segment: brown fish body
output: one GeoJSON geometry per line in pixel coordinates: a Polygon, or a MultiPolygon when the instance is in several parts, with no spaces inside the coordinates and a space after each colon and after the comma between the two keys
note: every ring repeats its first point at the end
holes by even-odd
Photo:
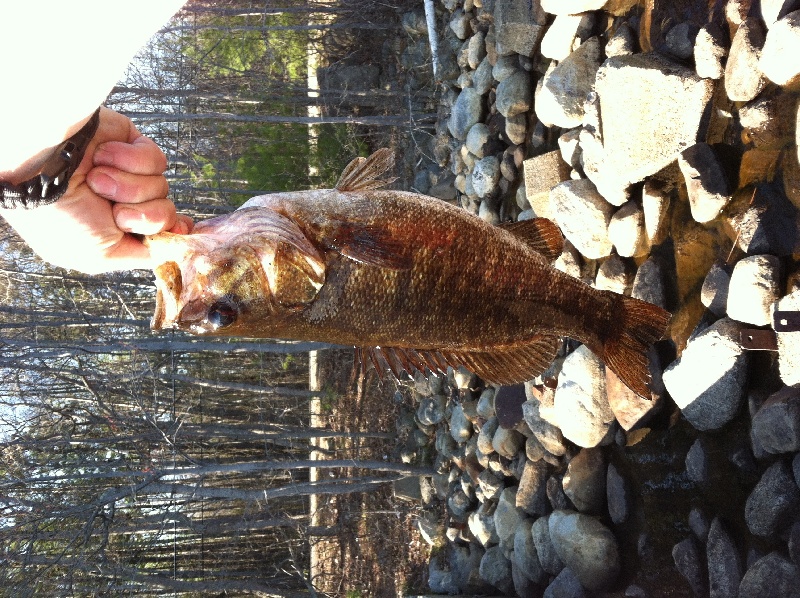
{"type": "MultiPolygon", "coordinates": [[[[663,335],[669,315],[658,307],[606,291],[598,291],[551,267],[550,260],[561,251],[561,235],[553,224],[543,219],[495,227],[457,207],[419,194],[375,189],[376,175],[386,167],[362,161],[348,167],[336,189],[272,194],[253,198],[235,213],[198,224],[190,238],[170,236],[167,245],[184,243],[182,256],[170,261],[168,250],[156,274],[160,293],[153,328],[175,325],[197,333],[323,341],[375,349],[372,357],[396,371],[464,365],[491,382],[508,383],[530,379],[545,369],[553,358],[563,335],[585,342],[638,394],[647,393],[647,346],[663,335]]],[[[154,254],[158,256],[159,235],[151,239],[154,254]]]]}

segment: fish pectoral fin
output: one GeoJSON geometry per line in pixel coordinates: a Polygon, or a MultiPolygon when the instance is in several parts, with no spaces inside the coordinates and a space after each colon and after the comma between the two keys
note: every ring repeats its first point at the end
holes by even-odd
{"type": "Polygon", "coordinates": [[[536,251],[551,261],[555,260],[563,251],[563,236],[558,226],[547,218],[535,218],[533,219],[501,224],[500,227],[510,232],[536,251]]]}
{"type": "Polygon", "coordinates": [[[379,227],[357,223],[337,221],[332,221],[325,225],[325,229],[321,234],[321,240],[323,245],[354,261],[392,270],[406,270],[411,268],[411,260],[408,254],[408,250],[399,242],[391,238],[387,231],[379,227]]]}
{"type": "Polygon", "coordinates": [[[395,179],[377,179],[383,174],[394,166],[394,154],[389,148],[382,148],[371,154],[368,158],[358,157],[352,160],[345,168],[335,186],[337,190],[344,192],[361,191],[379,188],[391,183],[395,179]]]}
{"type": "Polygon", "coordinates": [[[526,344],[519,347],[492,351],[469,351],[425,350],[394,347],[359,348],[357,356],[363,367],[368,359],[379,372],[390,370],[395,377],[399,378],[404,371],[411,374],[428,370],[435,373],[445,373],[448,367],[465,367],[486,381],[498,385],[513,384],[531,380],[546,370],[551,364],[561,345],[561,339],[555,336],[539,335],[534,337],[526,344]]]}

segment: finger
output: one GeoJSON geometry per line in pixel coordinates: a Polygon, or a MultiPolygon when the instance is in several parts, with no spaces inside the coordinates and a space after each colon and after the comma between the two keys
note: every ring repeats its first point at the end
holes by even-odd
{"type": "Polygon", "coordinates": [[[153,175],[162,173],[166,170],[167,162],[165,155],[151,139],[136,132],[136,137],[129,143],[118,141],[108,141],[97,146],[93,155],[93,162],[95,166],[112,166],[124,171],[134,174],[153,175]]]}
{"type": "Polygon", "coordinates": [[[160,174],[153,175],[133,174],[118,169],[105,166],[98,166],[88,172],[86,178],[87,183],[94,193],[112,201],[128,203],[138,203],[158,198],[165,198],[169,192],[168,184],[164,176],[160,174]]]}
{"type": "Polygon", "coordinates": [[[169,199],[155,199],[146,202],[131,204],[121,204],[117,203],[113,205],[113,214],[116,225],[121,230],[127,232],[147,235],[173,229],[180,221],[180,226],[186,226],[185,220],[179,220],[176,213],[174,204],[169,199]]]}
{"type": "Polygon", "coordinates": [[[188,216],[181,214],[177,214],[176,222],[174,226],[167,231],[176,234],[190,234],[194,227],[194,223],[192,219],[188,216]]]}

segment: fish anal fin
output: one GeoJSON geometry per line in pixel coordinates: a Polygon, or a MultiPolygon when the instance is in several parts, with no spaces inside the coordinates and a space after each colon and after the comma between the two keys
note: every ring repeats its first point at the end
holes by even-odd
{"type": "Polygon", "coordinates": [[[649,400],[652,396],[650,387],[651,377],[649,359],[651,345],[665,336],[672,314],[657,306],[631,297],[619,296],[617,300],[621,302],[619,324],[617,330],[607,339],[599,350],[590,347],[620,379],[630,389],[641,397],[649,400]]]}
{"type": "Polygon", "coordinates": [[[378,179],[381,175],[392,168],[394,164],[394,152],[387,148],[382,148],[371,154],[368,158],[358,157],[352,160],[344,169],[335,186],[337,190],[344,192],[361,191],[379,188],[391,183],[395,179],[378,179]]]}
{"type": "Polygon", "coordinates": [[[323,245],[338,252],[342,255],[357,262],[394,270],[406,270],[412,267],[411,260],[407,250],[402,243],[393,239],[386,230],[380,227],[358,223],[338,221],[329,221],[320,233],[320,240],[323,245]]]}
{"type": "Polygon", "coordinates": [[[563,236],[557,225],[545,217],[500,224],[500,227],[513,234],[533,249],[551,261],[556,259],[563,252],[563,236]]]}
{"type": "Polygon", "coordinates": [[[513,384],[530,380],[545,371],[551,364],[561,344],[561,340],[554,336],[541,335],[533,338],[526,344],[518,347],[491,351],[475,351],[423,350],[395,347],[364,348],[359,351],[364,362],[368,356],[372,363],[384,370],[388,369],[397,377],[404,371],[411,375],[416,371],[423,373],[427,370],[436,373],[445,373],[447,366],[456,368],[462,365],[486,381],[498,385],[513,384]]]}

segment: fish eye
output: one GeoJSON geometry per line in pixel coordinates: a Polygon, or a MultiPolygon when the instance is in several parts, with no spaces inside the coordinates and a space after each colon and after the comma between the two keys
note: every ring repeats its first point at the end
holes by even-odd
{"type": "Polygon", "coordinates": [[[219,329],[229,326],[234,323],[238,315],[238,310],[233,301],[227,298],[224,298],[214,303],[213,303],[209,309],[206,319],[209,324],[215,329],[219,329]]]}

